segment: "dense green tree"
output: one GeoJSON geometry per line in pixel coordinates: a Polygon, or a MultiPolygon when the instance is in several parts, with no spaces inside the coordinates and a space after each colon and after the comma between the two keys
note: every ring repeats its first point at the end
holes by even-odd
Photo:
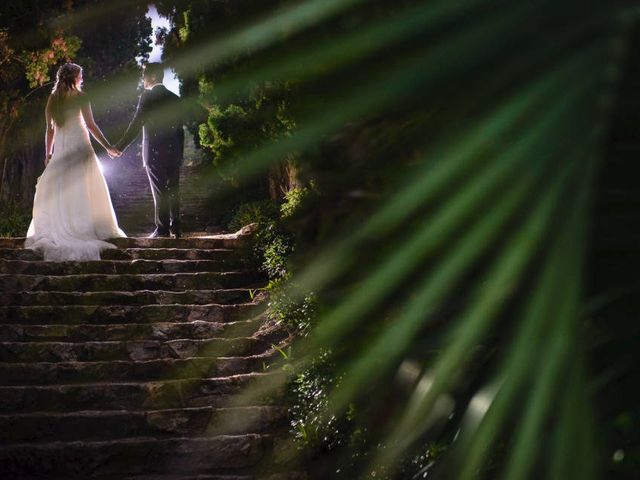
{"type": "MultiPolygon", "coordinates": [[[[80,45],[80,40],[62,29],[56,27],[49,21],[69,11],[68,6],[61,2],[26,2],[5,2],[0,8],[0,148],[0,196],[6,203],[11,197],[9,183],[16,181],[6,173],[14,168],[25,169],[24,157],[19,155],[20,151],[29,146],[22,141],[23,135],[16,135],[28,125],[35,109],[42,104],[41,88],[51,80],[51,71],[58,62],[72,59],[76,54],[80,45]],[[13,165],[18,161],[21,165],[13,165]]],[[[20,184],[13,192],[19,191],[25,184],[20,184]]],[[[26,168],[32,176],[33,170],[26,168]]]]}
{"type": "MultiPolygon", "coordinates": [[[[208,152],[210,161],[218,175],[235,188],[240,187],[238,166],[241,158],[248,153],[291,134],[295,126],[294,102],[296,97],[291,80],[275,81],[251,81],[237,85],[224,97],[220,97],[216,88],[218,84],[245,72],[251,64],[254,54],[249,49],[222,61],[200,63],[194,68],[193,63],[182,61],[182,56],[200,48],[206,49],[215,38],[271,11],[283,2],[274,1],[260,2],[197,2],[158,2],[158,9],[172,20],[173,28],[170,32],[164,32],[165,58],[169,64],[175,65],[182,80],[183,94],[197,100],[204,114],[192,116],[195,120],[191,130],[197,135],[200,146],[208,152]]],[[[279,178],[274,177],[278,171],[290,172],[297,165],[295,152],[289,152],[271,172],[270,194],[276,198],[282,197],[283,191],[296,182],[295,174],[279,178]]],[[[263,195],[269,191],[264,178],[253,185],[257,195],[263,195]]],[[[246,181],[243,186],[246,193],[246,181]]]]}

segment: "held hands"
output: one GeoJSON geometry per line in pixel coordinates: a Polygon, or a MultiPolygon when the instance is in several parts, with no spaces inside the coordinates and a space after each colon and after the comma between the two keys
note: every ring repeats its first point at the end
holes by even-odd
{"type": "Polygon", "coordinates": [[[111,146],[106,149],[109,156],[111,159],[119,157],[122,155],[122,151],[112,146],[111,146]]]}

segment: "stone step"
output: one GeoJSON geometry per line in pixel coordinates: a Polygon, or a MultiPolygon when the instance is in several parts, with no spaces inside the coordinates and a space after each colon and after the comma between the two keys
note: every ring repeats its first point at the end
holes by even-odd
{"type": "Polygon", "coordinates": [[[271,350],[255,355],[235,357],[191,357],[183,359],[168,359],[137,361],[75,362],[4,363],[0,363],[0,377],[4,386],[46,385],[111,382],[174,380],[186,378],[206,378],[230,376],[264,371],[267,366],[280,359],[280,354],[271,350]]]}
{"type": "Polygon", "coordinates": [[[48,276],[44,275],[0,274],[0,290],[6,293],[12,292],[37,291],[93,292],[104,291],[126,291],[131,292],[141,290],[179,291],[205,289],[209,290],[230,288],[251,287],[261,287],[265,285],[265,276],[249,271],[235,271],[233,272],[209,272],[162,274],[92,274],[48,276]]]}
{"type": "MultiPolygon", "coordinates": [[[[309,480],[308,475],[303,472],[289,471],[285,473],[263,474],[252,475],[204,474],[187,475],[173,474],[166,475],[158,474],[154,474],[150,476],[146,475],[127,475],[121,478],[121,480],[309,480]]],[[[107,477],[94,477],[100,480],[107,477]]]]}
{"type": "Polygon", "coordinates": [[[127,291],[79,292],[62,292],[58,291],[36,292],[26,292],[10,293],[0,292],[0,305],[54,305],[58,306],[73,305],[145,305],[154,304],[158,305],[179,304],[185,305],[190,304],[202,305],[215,303],[220,304],[229,304],[248,303],[252,301],[253,289],[220,289],[218,290],[192,290],[180,292],[157,290],[153,291],[143,290],[133,292],[127,291]]]}
{"type": "Polygon", "coordinates": [[[227,338],[252,335],[264,319],[257,317],[249,320],[234,322],[213,322],[199,321],[179,323],[173,322],[113,324],[107,325],[83,324],[28,325],[18,324],[0,324],[0,341],[19,342],[61,341],[68,342],[142,340],[199,339],[206,339],[223,336],[227,338]]]}
{"type": "Polygon", "coordinates": [[[136,260],[132,261],[124,260],[108,260],[81,262],[50,262],[30,260],[0,260],[0,274],[8,274],[45,275],[50,276],[55,275],[110,274],[169,274],[207,272],[221,272],[230,270],[230,263],[218,260],[136,260]]]}
{"type": "MultiPolygon", "coordinates": [[[[250,235],[232,234],[220,234],[203,237],[187,237],[179,239],[169,238],[134,238],[130,237],[124,238],[108,239],[107,241],[122,249],[133,248],[169,248],[192,249],[209,249],[234,248],[240,246],[243,241],[247,239],[250,235]]],[[[0,238],[0,248],[23,248],[25,239],[22,237],[16,237],[12,238],[0,238]]]]}
{"type": "Polygon", "coordinates": [[[218,249],[222,248],[229,249],[239,247],[249,235],[223,234],[204,237],[197,237],[176,239],[170,238],[121,238],[109,240],[109,242],[114,244],[119,248],[179,248],[183,249],[187,248],[204,249],[218,249]]]}
{"type": "Polygon", "coordinates": [[[102,252],[102,259],[107,260],[133,260],[138,259],[157,260],[164,259],[187,260],[221,260],[233,262],[238,260],[234,259],[235,250],[228,248],[216,248],[212,249],[194,248],[137,248],[113,249],[102,252]]]}
{"type": "Polygon", "coordinates": [[[166,341],[117,341],[69,342],[0,342],[0,362],[18,363],[35,362],[102,361],[123,360],[149,360],[167,358],[209,357],[250,355],[263,352],[269,348],[269,344],[261,340],[249,337],[231,339],[223,338],[213,338],[202,340],[179,339],[166,341]]]}
{"type": "MultiPolygon", "coordinates": [[[[112,249],[102,252],[102,260],[163,260],[167,259],[180,260],[213,260],[228,261],[232,264],[239,262],[233,257],[234,249],[190,249],[168,248],[128,248],[126,249],[112,249]]],[[[31,250],[19,248],[0,248],[0,258],[10,260],[42,260],[42,256],[36,252],[31,250]]]]}
{"type": "Polygon", "coordinates": [[[150,192],[148,192],[148,182],[146,186],[141,182],[134,182],[129,185],[134,188],[147,187],[146,191],[140,191],[133,195],[128,195],[124,198],[120,199],[121,198],[114,199],[114,208],[116,203],[128,206],[136,206],[138,205],[151,206],[151,211],[135,211],[131,209],[127,209],[124,214],[125,215],[153,216],[153,198],[150,192]]]}
{"type": "Polygon", "coordinates": [[[122,211],[117,214],[117,217],[120,224],[126,223],[126,220],[131,218],[138,219],[144,219],[146,224],[153,224],[153,200],[142,197],[137,198],[131,198],[127,199],[127,204],[122,206],[126,207],[126,211],[122,211]]]}
{"type": "Polygon", "coordinates": [[[0,323],[50,325],[89,324],[101,325],[162,322],[167,323],[179,323],[201,321],[219,323],[243,320],[257,315],[263,311],[265,306],[258,303],[245,303],[232,305],[210,304],[196,305],[188,304],[140,305],[60,305],[38,306],[8,306],[0,307],[0,323]]]}
{"type": "Polygon", "coordinates": [[[45,411],[52,412],[67,412],[83,410],[148,410],[206,406],[217,407],[270,405],[281,399],[285,392],[283,374],[275,373],[250,373],[224,377],[204,378],[191,378],[171,380],[136,382],[135,381],[55,385],[0,386],[0,411],[9,414],[45,411]],[[241,395],[252,387],[265,391],[268,384],[270,386],[268,394],[251,395],[241,395]]]}
{"type": "Polygon", "coordinates": [[[225,408],[204,407],[143,411],[85,411],[65,413],[36,412],[36,413],[0,415],[0,444],[55,442],[101,440],[144,436],[160,438],[171,436],[194,436],[199,437],[253,433],[273,433],[287,429],[287,408],[282,406],[251,406],[225,408]]]}
{"type": "MultiPolygon", "coordinates": [[[[278,457],[274,454],[279,450],[277,438],[266,434],[245,434],[208,437],[158,439],[154,437],[145,437],[98,441],[55,442],[39,444],[18,444],[0,447],[0,461],[6,478],[30,478],[44,474],[49,478],[95,478],[99,475],[109,478],[121,479],[126,474],[152,474],[158,472],[166,475],[172,473],[183,475],[190,473],[223,473],[228,475],[232,472],[249,473],[256,470],[277,471],[278,457]]],[[[286,465],[279,468],[286,471],[286,465]]]]}

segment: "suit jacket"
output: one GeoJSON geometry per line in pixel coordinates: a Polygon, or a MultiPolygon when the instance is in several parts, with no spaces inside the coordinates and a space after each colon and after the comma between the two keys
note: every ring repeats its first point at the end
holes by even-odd
{"type": "Polygon", "coordinates": [[[181,164],[183,160],[184,136],[182,116],[182,109],[180,105],[180,98],[161,84],[157,84],[151,90],[145,90],[140,97],[135,115],[122,138],[115,147],[123,151],[137,138],[141,129],[143,133],[143,148],[142,152],[144,165],[169,165],[173,163],[181,164]]]}

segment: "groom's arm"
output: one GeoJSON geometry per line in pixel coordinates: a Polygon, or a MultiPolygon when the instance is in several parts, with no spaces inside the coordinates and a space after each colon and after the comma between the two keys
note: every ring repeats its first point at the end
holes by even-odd
{"type": "Polygon", "coordinates": [[[144,123],[145,105],[145,92],[143,92],[140,97],[136,111],[134,116],[123,136],[115,145],[118,150],[123,151],[138,137],[144,123]]]}

